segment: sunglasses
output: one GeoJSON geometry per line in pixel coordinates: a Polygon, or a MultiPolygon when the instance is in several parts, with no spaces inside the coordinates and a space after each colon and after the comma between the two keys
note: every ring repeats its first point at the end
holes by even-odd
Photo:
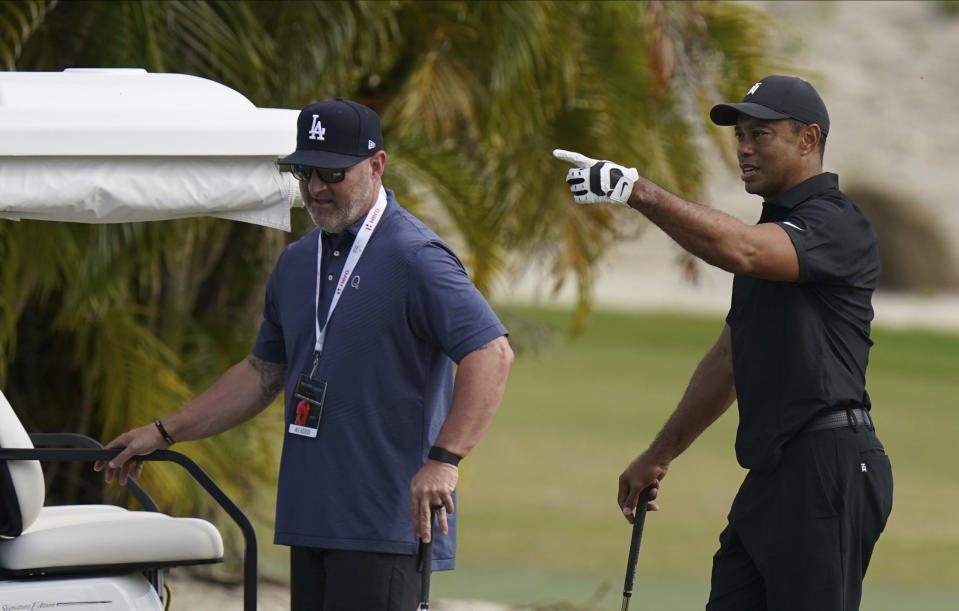
{"type": "Polygon", "coordinates": [[[341,168],[335,169],[321,168],[300,164],[292,164],[290,170],[294,177],[301,182],[308,182],[311,178],[314,171],[322,181],[326,183],[335,183],[343,181],[346,173],[349,168],[341,168]]]}

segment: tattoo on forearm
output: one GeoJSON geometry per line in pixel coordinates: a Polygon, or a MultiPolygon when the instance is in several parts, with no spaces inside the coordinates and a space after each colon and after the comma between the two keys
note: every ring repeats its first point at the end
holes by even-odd
{"type": "Polygon", "coordinates": [[[260,386],[261,398],[267,403],[271,402],[283,389],[286,377],[287,370],[287,366],[284,364],[273,363],[265,361],[253,355],[249,355],[246,360],[259,372],[260,376],[259,384],[260,386]]]}

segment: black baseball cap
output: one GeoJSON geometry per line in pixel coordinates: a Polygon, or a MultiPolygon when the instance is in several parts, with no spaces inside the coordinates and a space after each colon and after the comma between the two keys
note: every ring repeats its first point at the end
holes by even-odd
{"type": "Polygon", "coordinates": [[[825,104],[813,86],[805,80],[790,76],[772,75],[764,78],[750,88],[740,103],[727,103],[715,105],[710,112],[710,118],[717,125],[735,125],[740,113],[759,119],[771,120],[791,118],[806,124],[818,124],[824,136],[829,130],[829,118],[825,104]]]}
{"type": "Polygon", "coordinates": [[[372,109],[361,104],[340,98],[332,100],[311,104],[302,109],[297,120],[297,145],[294,153],[277,161],[281,165],[300,164],[323,168],[341,168],[350,167],[382,150],[382,137],[379,117],[372,109]]]}

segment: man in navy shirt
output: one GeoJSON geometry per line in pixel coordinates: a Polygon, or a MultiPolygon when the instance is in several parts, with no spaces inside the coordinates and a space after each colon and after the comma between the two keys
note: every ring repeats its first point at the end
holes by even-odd
{"type": "Polygon", "coordinates": [[[752,86],[740,103],[716,105],[709,114],[716,124],[735,126],[741,175],[747,192],[763,197],[763,212],[757,225],[747,225],[723,213],[685,201],[637,174],[637,170],[558,149],[553,155],[577,166],[566,175],[577,203],[611,203],[638,209],[693,255],[735,274],[731,307],[719,339],[699,364],[680,403],[652,443],[620,476],[617,502],[631,523],[640,492],[648,487],[654,499],[671,463],[737,399],[740,419],[735,448],[740,465],[750,470],[736,497],[713,564],[709,610],[846,611],[859,608],[862,581],[874,546],[892,508],[892,478],[889,460],[875,434],[865,382],[873,313],[871,300],[880,268],[875,233],[867,217],[838,188],[838,176],[822,172],[822,157],[830,120],[824,103],[810,83],[788,76],[770,76],[752,86]]]}
{"type": "Polygon", "coordinates": [[[285,435],[279,475],[275,543],[291,546],[291,601],[293,609],[413,609],[418,599],[417,538],[430,540],[430,509],[439,506],[433,568],[453,569],[455,549],[455,493],[459,462],[477,443],[499,407],[512,357],[506,330],[471,281],[458,258],[431,230],[401,207],[381,182],[386,163],[378,116],[370,108],[350,101],[338,99],[306,106],[298,116],[297,151],[281,160],[300,182],[301,198],[318,228],[285,248],[269,279],[261,328],[251,355],[226,372],[209,390],[160,420],[121,435],[106,447],[126,447],[107,467],[107,477],[139,475],[140,465],[130,458],[182,441],[208,437],[248,420],[266,408],[281,391],[285,391],[285,435]]]}

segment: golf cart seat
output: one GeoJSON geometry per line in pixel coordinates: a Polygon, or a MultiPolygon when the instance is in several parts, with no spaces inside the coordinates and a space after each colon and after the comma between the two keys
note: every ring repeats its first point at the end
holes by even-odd
{"type": "MultiPolygon", "coordinates": [[[[38,460],[0,460],[0,576],[25,576],[131,570],[151,570],[165,567],[222,562],[224,545],[219,532],[211,523],[200,519],[172,517],[155,511],[132,511],[113,505],[69,505],[44,507],[45,489],[43,473],[38,460]]],[[[34,448],[34,444],[4,395],[0,391],[0,449],[34,448]]]]}

